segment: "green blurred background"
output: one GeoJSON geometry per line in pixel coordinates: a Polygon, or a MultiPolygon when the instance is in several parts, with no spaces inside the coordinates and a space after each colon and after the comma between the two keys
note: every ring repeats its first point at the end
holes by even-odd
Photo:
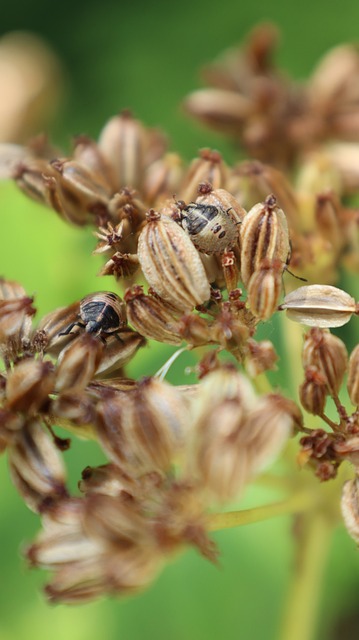
{"type": "MultiPolygon", "coordinates": [[[[28,30],[44,37],[63,63],[66,90],[59,115],[50,127],[51,138],[62,147],[69,148],[71,135],[83,133],[96,137],[107,118],[126,106],[149,126],[160,126],[168,133],[171,148],[191,159],[203,145],[219,148],[229,163],[236,154],[218,135],[210,134],[186,119],[178,106],[188,92],[200,86],[199,68],[226,48],[240,42],[251,27],[263,20],[275,21],[283,33],[278,58],[282,66],[297,78],[305,78],[320,55],[329,47],[344,41],[358,41],[359,4],[349,0],[331,4],[326,1],[240,3],[236,0],[223,0],[219,3],[184,0],[180,3],[136,1],[123,3],[63,0],[59,3],[35,0],[30,3],[6,3],[1,9],[0,35],[13,30],[28,30]]],[[[41,640],[117,638],[128,640],[208,640],[223,639],[276,640],[293,561],[290,519],[283,518],[215,535],[222,552],[220,569],[211,566],[193,552],[187,552],[166,568],[154,585],[144,594],[122,600],[109,600],[80,607],[48,607],[39,591],[45,575],[27,571],[18,553],[22,543],[31,539],[38,528],[38,519],[26,510],[8,479],[5,456],[0,461],[1,490],[0,495],[1,528],[0,640],[41,640]]],[[[35,294],[40,315],[105,285],[95,277],[102,260],[89,256],[95,242],[90,231],[69,228],[52,213],[26,200],[11,184],[0,185],[1,244],[0,275],[19,280],[30,294],[35,294]]],[[[354,544],[341,527],[336,533],[322,597],[318,640],[335,640],[340,630],[348,640],[359,638],[359,558],[354,544]]],[[[75,442],[66,456],[73,478],[78,478],[82,468],[102,460],[94,444],[75,442]]],[[[133,376],[153,373],[169,351],[163,346],[153,358],[147,349],[132,366],[133,376]]],[[[255,505],[274,498],[269,491],[251,487],[240,506],[255,505]]],[[[170,380],[179,380],[184,366],[180,361],[173,369],[170,380]]],[[[269,324],[269,338],[277,329],[276,320],[269,324]]],[[[0,100],[7,97],[0,86],[0,100]]],[[[349,340],[356,340],[351,326],[349,340]]]]}

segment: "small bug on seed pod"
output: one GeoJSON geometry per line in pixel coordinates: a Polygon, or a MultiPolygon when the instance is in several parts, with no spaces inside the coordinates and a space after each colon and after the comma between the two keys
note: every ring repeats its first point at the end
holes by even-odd
{"type": "Polygon", "coordinates": [[[182,201],[177,202],[178,211],[174,218],[189,236],[197,250],[207,254],[222,253],[233,248],[238,244],[239,230],[238,226],[241,222],[246,212],[229,192],[223,189],[212,190],[211,185],[204,183],[199,185],[200,196],[193,202],[187,205],[182,201]]]}
{"type": "Polygon", "coordinates": [[[62,332],[58,335],[68,335],[75,326],[82,328],[86,332],[99,337],[105,342],[105,338],[110,335],[113,335],[120,340],[117,334],[126,324],[125,306],[121,298],[114,293],[110,292],[98,292],[84,297],[80,302],[80,308],[77,321],[73,322],[62,332]]]}

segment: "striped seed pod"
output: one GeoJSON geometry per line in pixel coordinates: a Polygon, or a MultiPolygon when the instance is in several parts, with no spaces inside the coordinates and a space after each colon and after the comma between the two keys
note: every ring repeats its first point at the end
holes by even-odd
{"type": "Polygon", "coordinates": [[[265,201],[254,206],[244,218],[240,228],[241,266],[241,278],[246,288],[253,273],[259,269],[264,259],[279,261],[283,265],[282,270],[283,270],[288,258],[290,251],[288,226],[285,214],[277,205],[276,199],[273,195],[269,195],[265,201]]]}
{"type": "Polygon", "coordinates": [[[150,209],[147,217],[148,223],[141,232],[138,242],[138,258],[147,281],[156,293],[179,310],[189,310],[209,299],[210,295],[210,288],[202,262],[198,253],[189,238],[176,222],[150,209]]]}

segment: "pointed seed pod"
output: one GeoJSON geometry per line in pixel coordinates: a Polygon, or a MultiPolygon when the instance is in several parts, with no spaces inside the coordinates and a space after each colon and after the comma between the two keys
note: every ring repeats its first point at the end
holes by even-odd
{"type": "Polygon", "coordinates": [[[14,411],[21,411],[29,415],[37,413],[49,399],[49,394],[53,393],[55,381],[53,366],[51,362],[44,362],[30,358],[26,358],[15,365],[11,372],[9,372],[6,385],[7,407],[14,411]]]}
{"type": "Polygon", "coordinates": [[[157,296],[145,294],[142,286],[136,285],[131,289],[127,289],[124,298],[126,305],[128,320],[133,327],[142,335],[149,339],[157,340],[164,343],[177,345],[182,342],[182,338],[178,331],[177,321],[178,317],[178,312],[168,303],[157,296]]]}
{"type": "Polygon", "coordinates": [[[345,345],[342,340],[330,333],[329,330],[312,328],[305,337],[302,353],[302,362],[304,368],[315,366],[325,378],[329,393],[334,394],[338,394],[347,368],[348,360],[348,355],[345,345]]]}
{"type": "Polygon", "coordinates": [[[264,259],[259,267],[251,275],[248,285],[248,302],[251,312],[257,317],[262,320],[266,320],[270,318],[277,309],[278,303],[281,295],[282,287],[282,283],[283,263],[278,260],[272,260],[264,259]]]}
{"type": "Polygon", "coordinates": [[[327,395],[328,393],[325,376],[315,367],[308,367],[305,371],[305,381],[299,386],[299,395],[302,406],[310,413],[314,415],[322,415],[324,411],[327,395]]]}
{"type": "Polygon", "coordinates": [[[259,269],[264,259],[275,261],[279,261],[284,266],[287,261],[290,249],[288,227],[286,217],[283,211],[277,206],[275,197],[271,194],[264,202],[256,205],[250,210],[244,218],[240,228],[241,260],[241,278],[246,288],[253,273],[259,269]]]}
{"type": "Polygon", "coordinates": [[[120,114],[110,119],[101,131],[98,143],[98,148],[113,169],[115,187],[117,191],[124,187],[140,188],[142,184],[146,160],[147,136],[146,130],[140,121],[133,118],[130,112],[125,111],[120,114]]]}
{"type": "Polygon", "coordinates": [[[138,257],[144,274],[148,282],[160,296],[180,310],[189,310],[209,299],[210,295],[210,287],[199,255],[188,236],[174,221],[151,210],[148,215],[148,223],[141,232],[138,242],[138,257]]]}
{"type": "Polygon", "coordinates": [[[228,173],[228,168],[225,164],[220,153],[218,151],[207,149],[203,149],[200,153],[200,157],[193,160],[187,172],[184,177],[180,190],[181,198],[186,202],[194,201],[198,195],[198,185],[203,182],[210,183],[213,189],[219,189],[225,187],[228,173]]]}
{"type": "Polygon", "coordinates": [[[86,387],[94,376],[100,363],[102,354],[104,347],[103,343],[91,334],[86,333],[79,336],[75,339],[66,347],[61,352],[58,359],[58,364],[56,372],[56,391],[60,393],[67,390],[80,391],[86,387]]]}
{"type": "Polygon", "coordinates": [[[9,449],[9,461],[11,474],[15,485],[28,507],[34,511],[39,511],[44,501],[49,498],[64,498],[67,494],[65,486],[66,475],[61,455],[52,440],[37,420],[31,420],[16,436],[12,445],[9,449]]]}
{"type": "Polygon", "coordinates": [[[306,286],[300,287],[286,295],[279,309],[287,311],[287,316],[292,320],[310,326],[326,328],[342,326],[348,322],[353,314],[357,312],[357,306],[354,299],[349,294],[342,290],[330,285],[321,285],[315,284],[306,286]]]}

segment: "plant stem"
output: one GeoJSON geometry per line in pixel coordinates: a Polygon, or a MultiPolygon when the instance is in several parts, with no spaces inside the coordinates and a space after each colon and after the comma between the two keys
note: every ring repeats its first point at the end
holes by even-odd
{"type": "Polygon", "coordinates": [[[298,513],[308,510],[308,508],[313,507],[313,491],[303,491],[294,494],[287,500],[251,509],[221,513],[211,514],[209,518],[208,529],[214,531],[245,525],[268,519],[277,516],[298,513]]]}
{"type": "Polygon", "coordinates": [[[329,549],[333,525],[323,513],[311,511],[303,515],[300,524],[301,533],[297,540],[297,555],[292,584],[289,591],[286,610],[278,640],[313,640],[316,626],[324,573],[329,549]]]}

